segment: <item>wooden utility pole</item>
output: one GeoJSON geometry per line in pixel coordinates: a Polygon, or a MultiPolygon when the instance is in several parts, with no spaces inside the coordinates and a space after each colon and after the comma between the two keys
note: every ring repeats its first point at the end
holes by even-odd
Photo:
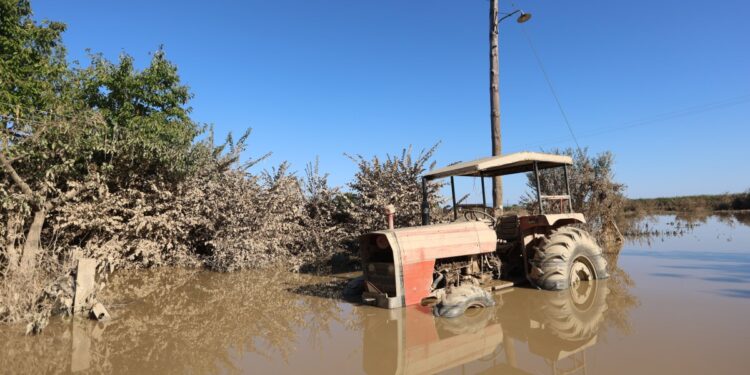
{"type": "MultiPolygon", "coordinates": [[[[490,89],[491,123],[492,151],[493,156],[501,155],[500,109],[499,86],[499,70],[498,47],[498,13],[499,11],[498,0],[490,0],[490,31],[489,35],[490,43],[490,89]]],[[[492,190],[493,206],[496,215],[502,214],[502,180],[500,176],[493,177],[492,190]]]]}

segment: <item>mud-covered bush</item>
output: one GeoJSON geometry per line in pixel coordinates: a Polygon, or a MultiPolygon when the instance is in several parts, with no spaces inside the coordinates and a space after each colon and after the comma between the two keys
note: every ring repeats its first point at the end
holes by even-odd
{"type": "MultiPolygon", "coordinates": [[[[573,166],[567,168],[570,182],[570,192],[574,211],[584,213],[587,221],[586,228],[601,239],[617,239],[621,237],[615,221],[617,217],[622,211],[625,202],[624,191],[626,186],[615,181],[614,170],[614,155],[610,152],[604,152],[594,156],[588,156],[588,149],[552,150],[552,153],[567,155],[573,158],[573,166]]],[[[566,190],[563,168],[540,170],[540,180],[542,195],[553,195],[564,194],[566,190]]],[[[527,178],[527,185],[529,189],[522,202],[530,212],[538,211],[536,192],[536,181],[533,173],[528,173],[527,178]]],[[[554,205],[558,202],[544,202],[546,212],[555,212],[558,208],[554,205]]]]}
{"type": "Polygon", "coordinates": [[[304,179],[289,173],[287,163],[256,175],[247,171],[258,159],[241,165],[238,161],[247,137],[243,136],[236,144],[230,140],[228,145],[215,146],[208,141],[197,145],[196,153],[204,155],[197,172],[182,182],[174,185],[158,182],[137,184],[138,189],[128,188],[110,193],[107,182],[101,175],[94,176],[83,183],[76,198],[53,213],[52,226],[56,245],[83,256],[97,258],[102,272],[120,268],[140,268],[169,265],[188,266],[205,266],[211,269],[225,271],[262,267],[274,263],[283,263],[293,270],[323,268],[333,255],[340,251],[342,243],[348,236],[343,224],[339,190],[328,186],[326,175],[321,175],[316,164],[309,165],[304,179]]]}
{"type": "MultiPolygon", "coordinates": [[[[288,270],[328,270],[334,255],[342,255],[351,262],[352,251],[345,251],[361,233],[386,227],[383,205],[394,204],[397,208],[397,226],[419,225],[421,217],[421,178],[434,147],[413,159],[409,150],[404,150],[400,157],[390,157],[382,164],[376,157],[370,161],[360,157],[360,170],[351,186],[352,192],[346,194],[328,185],[327,175],[320,175],[317,163],[309,165],[303,178],[289,173],[287,165],[255,174],[248,172],[257,160],[240,165],[238,156],[244,151],[247,134],[238,141],[215,146],[209,133],[208,140],[196,144],[192,153],[197,167],[194,173],[178,183],[161,180],[131,180],[127,188],[112,183],[105,174],[93,172],[86,175],[84,181],[69,181],[68,185],[76,194],[50,212],[42,237],[46,256],[56,254],[54,259],[96,258],[101,275],[119,269],[167,266],[201,266],[220,271],[232,271],[283,263],[288,270]]],[[[430,202],[436,209],[439,205],[438,184],[429,184],[430,202]]]]}
{"type": "MultiPolygon", "coordinates": [[[[400,157],[388,155],[384,161],[375,156],[371,159],[367,159],[359,155],[354,156],[346,155],[357,164],[358,168],[353,180],[349,184],[352,194],[347,195],[348,203],[347,213],[351,221],[352,233],[358,235],[369,231],[383,229],[387,226],[387,218],[383,210],[386,205],[394,205],[396,210],[395,223],[397,227],[413,226],[421,224],[422,184],[422,175],[428,170],[434,168],[434,163],[428,164],[437,148],[437,144],[427,150],[422,151],[414,158],[411,147],[402,150],[400,157]]],[[[443,200],[439,193],[442,184],[438,182],[429,182],[427,186],[429,203],[434,214],[439,214],[443,200]]]]}
{"type": "Polygon", "coordinates": [[[226,271],[261,267],[275,262],[288,263],[295,267],[318,258],[322,249],[335,246],[341,234],[331,220],[330,203],[336,192],[329,192],[323,177],[311,175],[308,185],[309,194],[304,194],[300,179],[288,173],[287,164],[253,176],[235,161],[244,145],[232,147],[228,155],[220,156],[215,161],[204,161],[200,170],[179,184],[174,185],[158,182],[138,184],[139,189],[129,188],[110,193],[107,182],[100,176],[87,180],[76,199],[53,213],[52,226],[57,245],[84,256],[96,258],[103,272],[119,268],[137,268],[169,265],[188,266],[204,265],[212,269],[226,271]]]}
{"type": "MultiPolygon", "coordinates": [[[[239,176],[230,176],[230,182],[215,186],[222,193],[228,193],[216,206],[215,219],[210,223],[215,231],[212,239],[206,241],[211,253],[206,263],[209,268],[225,271],[231,271],[248,268],[257,268],[276,262],[291,261],[300,251],[302,236],[303,199],[298,181],[294,176],[287,174],[287,167],[283,165],[276,170],[264,173],[259,177],[235,179],[239,176]],[[230,190],[233,186],[237,189],[233,194],[230,190]]],[[[218,194],[211,194],[211,198],[219,198],[218,194]]]]}
{"type": "Polygon", "coordinates": [[[304,213],[303,220],[304,234],[302,246],[303,251],[299,258],[301,268],[323,270],[332,268],[349,267],[351,262],[350,255],[344,248],[347,241],[351,241],[352,237],[346,227],[347,215],[345,211],[344,196],[340,188],[330,186],[328,182],[328,175],[320,173],[317,159],[314,163],[309,163],[305,171],[305,177],[302,182],[304,201],[304,213]]]}
{"type": "Polygon", "coordinates": [[[187,265],[191,250],[184,218],[176,204],[179,196],[177,191],[172,191],[168,186],[159,183],[145,184],[140,189],[129,188],[111,192],[103,176],[93,176],[82,184],[81,192],[75,199],[51,214],[52,234],[49,238],[56,238],[54,245],[78,256],[89,257],[97,259],[101,271],[111,271],[118,268],[139,268],[172,264],[187,265]]]}

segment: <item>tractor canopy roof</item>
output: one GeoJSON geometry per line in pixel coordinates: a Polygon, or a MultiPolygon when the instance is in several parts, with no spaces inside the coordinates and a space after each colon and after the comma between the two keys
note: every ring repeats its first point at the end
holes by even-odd
{"type": "Polygon", "coordinates": [[[482,177],[497,176],[534,171],[535,162],[539,169],[544,169],[558,167],[572,164],[572,157],[565,155],[550,154],[531,152],[518,152],[518,153],[496,156],[465,162],[461,162],[441,168],[430,171],[423,176],[427,179],[434,179],[452,176],[465,176],[482,177]]]}

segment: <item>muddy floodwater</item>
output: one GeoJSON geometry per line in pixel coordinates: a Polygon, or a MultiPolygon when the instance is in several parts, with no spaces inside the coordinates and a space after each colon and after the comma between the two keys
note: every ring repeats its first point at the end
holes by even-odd
{"type": "Polygon", "coordinates": [[[518,287],[497,293],[495,307],[473,310],[458,319],[438,319],[422,308],[387,310],[350,303],[339,298],[346,277],[318,277],[266,272],[223,274],[186,270],[162,270],[118,273],[111,278],[103,297],[114,319],[106,324],[54,318],[40,337],[23,337],[21,327],[0,327],[0,373],[208,373],[305,374],[634,374],[750,374],[750,213],[692,218],[654,216],[639,223],[641,229],[661,233],[626,241],[618,256],[609,254],[611,279],[589,284],[575,290],[553,293],[518,287]]]}

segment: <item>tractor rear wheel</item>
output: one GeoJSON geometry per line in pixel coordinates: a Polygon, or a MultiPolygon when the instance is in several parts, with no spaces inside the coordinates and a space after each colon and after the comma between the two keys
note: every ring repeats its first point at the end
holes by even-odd
{"type": "Polygon", "coordinates": [[[546,290],[562,290],[576,286],[581,282],[590,281],[596,279],[605,279],[609,276],[606,270],[606,261],[602,255],[602,250],[589,233],[579,228],[566,226],[554,230],[548,235],[539,239],[535,245],[531,245],[534,251],[531,263],[530,278],[535,285],[546,290]]]}

